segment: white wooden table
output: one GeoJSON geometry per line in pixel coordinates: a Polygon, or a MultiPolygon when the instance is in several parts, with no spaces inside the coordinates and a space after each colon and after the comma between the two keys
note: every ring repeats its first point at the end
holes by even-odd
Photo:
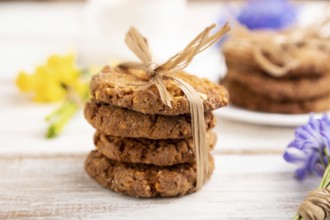
{"type": "MultiPolygon", "coordinates": [[[[218,118],[218,125],[215,129],[218,135],[218,143],[214,152],[216,169],[211,179],[200,192],[180,198],[166,199],[138,199],[120,195],[104,189],[99,186],[86,175],[83,169],[84,157],[93,147],[92,140],[93,130],[85,121],[81,113],[71,121],[61,136],[53,140],[44,139],[46,125],[43,119],[56,105],[34,105],[17,92],[14,83],[15,74],[18,69],[30,69],[51,53],[65,51],[73,44],[77,32],[76,28],[78,21],[77,16],[82,8],[81,3],[69,3],[65,6],[57,3],[50,3],[40,6],[35,3],[0,3],[0,57],[2,61],[0,68],[0,198],[0,219],[176,219],[290,219],[307,191],[317,186],[319,179],[312,178],[304,182],[298,182],[293,177],[294,166],[285,163],[281,156],[284,148],[293,137],[293,128],[285,128],[250,125],[218,118]],[[46,23],[53,24],[48,26],[41,26],[46,23]],[[44,13],[51,8],[48,14],[44,13]]],[[[207,25],[216,18],[218,3],[193,3],[189,5],[188,18],[191,24],[197,23],[199,27],[207,25]]]]}

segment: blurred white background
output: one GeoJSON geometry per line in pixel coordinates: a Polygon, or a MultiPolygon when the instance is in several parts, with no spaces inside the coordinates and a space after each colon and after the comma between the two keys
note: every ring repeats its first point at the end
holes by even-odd
{"type": "MultiPolygon", "coordinates": [[[[136,25],[149,39],[152,51],[157,60],[161,61],[180,50],[206,26],[218,21],[221,16],[227,11],[227,1],[209,1],[161,0],[124,0],[118,1],[92,0],[90,1],[0,1],[0,92],[0,137],[3,142],[3,146],[0,150],[4,152],[39,151],[86,151],[93,148],[91,138],[93,134],[93,130],[83,119],[82,113],[70,122],[61,136],[51,141],[44,139],[44,133],[47,127],[43,117],[54,109],[55,105],[36,105],[30,102],[20,95],[14,83],[18,70],[32,71],[35,66],[44,62],[50,54],[76,51],[81,65],[90,65],[105,64],[114,59],[127,59],[133,57],[131,53],[124,45],[124,33],[129,26],[136,25]],[[149,5],[150,8],[140,8],[139,4],[144,5],[149,5]]],[[[293,128],[282,128],[247,124],[231,121],[218,117],[218,123],[217,132],[220,136],[216,150],[227,151],[249,151],[260,150],[281,152],[293,137],[293,128]]],[[[187,70],[194,74],[208,78],[216,82],[225,71],[225,67],[218,48],[214,46],[197,57],[187,70]]],[[[300,22],[306,23],[317,18],[325,6],[325,2],[302,2],[300,22]]],[[[238,0],[233,5],[240,4],[238,0]]]]}

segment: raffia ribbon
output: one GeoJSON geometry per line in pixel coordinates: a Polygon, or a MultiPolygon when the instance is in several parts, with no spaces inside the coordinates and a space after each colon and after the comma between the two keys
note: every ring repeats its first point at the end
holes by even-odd
{"type": "Polygon", "coordinates": [[[296,58],[291,56],[287,49],[293,50],[297,49],[299,45],[305,45],[312,48],[322,48],[325,50],[330,52],[330,40],[325,40],[329,34],[325,33],[324,29],[330,22],[330,16],[320,21],[318,21],[311,25],[305,28],[296,29],[295,32],[279,34],[261,42],[256,39],[254,33],[241,25],[237,22],[235,22],[235,31],[232,32],[232,36],[237,38],[239,43],[234,46],[237,47],[252,47],[253,55],[254,59],[265,72],[274,77],[280,77],[286,75],[291,70],[295,68],[300,64],[296,58]],[[274,60],[279,61],[280,65],[274,63],[270,60],[274,60]]]}
{"type": "Polygon", "coordinates": [[[275,41],[276,42],[268,42],[264,43],[258,47],[253,48],[253,52],[254,58],[261,67],[261,68],[265,70],[270,74],[275,77],[280,77],[284,75],[290,70],[298,66],[299,62],[292,57],[286,51],[281,44],[275,41]],[[269,54],[270,57],[274,59],[278,59],[282,65],[277,65],[270,61],[265,55],[265,54],[269,54]]]}
{"type": "Polygon", "coordinates": [[[310,192],[309,192],[307,197],[304,201],[300,206],[298,210],[298,214],[305,220],[324,220],[330,217],[330,191],[327,189],[323,188],[319,188],[310,192]]]}
{"type": "Polygon", "coordinates": [[[157,88],[162,102],[167,106],[171,108],[172,107],[171,102],[173,98],[166,88],[165,81],[172,81],[181,89],[186,96],[189,102],[192,125],[193,140],[196,159],[197,176],[196,179],[196,190],[200,189],[205,180],[206,174],[208,171],[208,155],[205,136],[206,132],[204,113],[203,98],[206,98],[204,94],[198,93],[190,84],[179,78],[167,74],[182,70],[189,65],[195,56],[209,47],[221,38],[224,34],[230,30],[229,24],[225,24],[221,29],[210,35],[211,30],[217,26],[214,24],[205,28],[205,29],[180,52],[170,58],[164,63],[160,65],[154,63],[151,54],[147,40],[133,27],[126,33],[125,43],[140,60],[142,63],[129,62],[120,64],[119,68],[143,70],[147,73],[149,79],[147,82],[141,83],[129,84],[135,86],[139,89],[145,89],[153,85],[157,88]]]}

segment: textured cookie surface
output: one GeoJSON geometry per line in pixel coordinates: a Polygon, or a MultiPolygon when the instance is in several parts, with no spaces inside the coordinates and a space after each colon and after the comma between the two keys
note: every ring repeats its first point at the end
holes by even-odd
{"type": "MultiPolygon", "coordinates": [[[[195,160],[195,156],[192,138],[184,139],[177,139],[155,140],[140,138],[125,138],[106,135],[96,132],[94,136],[94,142],[99,152],[108,158],[117,161],[131,163],[136,163],[151,164],[159,166],[169,166],[184,163],[193,163],[195,160]]],[[[216,142],[216,135],[212,132],[207,132],[206,136],[207,142],[207,147],[211,150],[214,146],[216,142]]]]}
{"type": "MultiPolygon", "coordinates": [[[[96,151],[92,151],[88,156],[85,162],[85,169],[89,176],[104,187],[115,191],[124,194],[137,197],[166,197],[181,196],[195,191],[196,173],[195,165],[183,164],[167,167],[159,167],[151,165],[147,165],[139,164],[139,165],[116,162],[105,157],[100,153],[96,151]]],[[[209,164],[209,172],[206,177],[209,177],[213,171],[214,166],[212,157],[210,155],[209,164]]]]}
{"type": "MultiPolygon", "coordinates": [[[[253,53],[253,48],[255,48],[262,43],[267,42],[272,38],[281,37],[273,33],[267,33],[263,31],[262,33],[256,31],[254,35],[255,41],[253,44],[245,45],[247,44],[244,38],[235,39],[226,41],[222,49],[224,54],[226,63],[229,68],[233,67],[238,66],[246,68],[250,70],[262,71],[262,69],[255,59],[253,53]]],[[[330,54],[319,47],[310,48],[304,45],[300,45],[291,49],[287,48],[286,50],[290,56],[295,58],[299,62],[298,66],[288,71],[287,76],[294,76],[309,75],[307,76],[330,74],[330,65],[329,61],[330,57],[330,54]]],[[[274,58],[269,58],[274,64],[281,65],[281,63],[274,58]]]]}
{"type": "MultiPolygon", "coordinates": [[[[92,126],[103,133],[107,135],[126,137],[157,139],[174,139],[192,137],[191,124],[191,118],[188,114],[176,116],[155,115],[145,114],[127,109],[116,107],[110,105],[97,103],[96,101],[92,99],[85,105],[85,117],[92,126]]],[[[205,121],[207,130],[215,126],[215,118],[211,112],[205,112],[205,121]]]]}
{"type": "Polygon", "coordinates": [[[322,96],[330,95],[330,74],[326,74],[322,76],[307,77],[291,78],[274,78],[267,75],[261,72],[253,71],[242,70],[235,68],[230,68],[225,78],[221,81],[224,82],[227,80],[231,81],[235,81],[251,91],[264,97],[269,98],[273,100],[284,101],[302,101],[315,98],[322,96]]]}
{"type": "MultiPolygon", "coordinates": [[[[189,103],[186,97],[178,86],[166,80],[165,84],[167,89],[173,97],[172,108],[167,106],[162,103],[157,89],[154,85],[147,89],[139,89],[135,86],[131,85],[133,84],[145,82],[145,77],[141,76],[141,73],[130,72],[117,68],[104,68],[100,73],[94,76],[91,82],[91,93],[98,101],[111,104],[115,106],[127,108],[140,112],[150,114],[178,115],[181,114],[189,113],[189,103]]],[[[177,72],[169,75],[181,78],[195,88],[197,92],[202,93],[207,95],[207,99],[203,102],[205,111],[210,111],[221,107],[227,105],[228,101],[228,93],[224,87],[213,83],[206,79],[202,79],[182,72],[177,72]]]]}
{"type": "Polygon", "coordinates": [[[242,85],[234,82],[227,81],[223,83],[227,88],[231,95],[230,96],[231,104],[244,108],[257,111],[274,113],[295,114],[300,114],[312,112],[322,112],[330,110],[330,96],[319,97],[315,99],[310,99],[303,101],[278,101],[263,97],[258,94],[254,93],[246,88],[242,85]]]}

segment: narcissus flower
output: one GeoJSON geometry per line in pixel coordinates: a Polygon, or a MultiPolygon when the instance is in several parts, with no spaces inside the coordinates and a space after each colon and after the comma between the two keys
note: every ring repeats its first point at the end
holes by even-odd
{"type": "Polygon", "coordinates": [[[42,103],[62,101],[62,104],[52,113],[45,118],[49,124],[49,126],[47,130],[46,137],[51,138],[56,137],[63,129],[67,123],[79,110],[88,98],[89,94],[90,71],[82,70],[78,68],[75,62],[75,58],[73,54],[63,56],[57,55],[50,56],[45,64],[36,67],[33,73],[29,74],[25,72],[20,72],[16,80],[16,84],[21,92],[32,95],[33,101],[42,103]]]}
{"type": "Polygon", "coordinates": [[[53,55],[48,58],[47,62],[43,65],[36,67],[35,71],[31,74],[24,72],[20,72],[16,80],[16,84],[21,92],[31,94],[34,101],[37,102],[56,102],[62,100],[66,97],[68,92],[68,87],[72,90],[77,90],[78,93],[81,93],[81,88],[86,87],[86,83],[81,77],[80,71],[75,62],[75,58],[73,54],[63,56],[57,55],[53,55]]]}

